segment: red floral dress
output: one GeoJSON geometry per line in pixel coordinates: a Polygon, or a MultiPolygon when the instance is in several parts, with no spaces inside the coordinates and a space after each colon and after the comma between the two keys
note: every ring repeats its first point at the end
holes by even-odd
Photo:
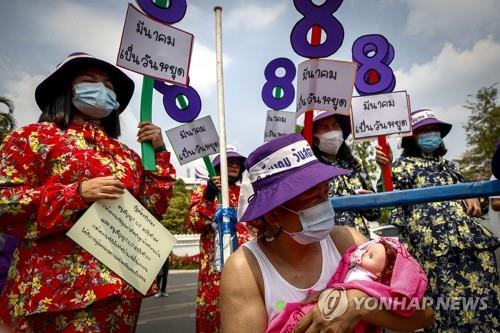
{"type": "MultiPolygon", "coordinates": [[[[138,309],[142,295],[65,235],[82,214],[88,206],[80,195],[78,189],[80,182],[97,177],[115,175],[140,202],[154,215],[159,216],[165,212],[172,193],[175,170],[169,162],[170,152],[156,153],[157,168],[155,172],[144,171],[140,157],[133,151],[116,140],[107,136],[104,131],[90,123],[78,124],[72,123],[67,130],[62,130],[52,123],[39,123],[27,126],[9,135],[0,148],[0,232],[21,237],[21,243],[15,252],[5,285],[0,296],[0,323],[12,327],[15,331],[30,332],[34,322],[40,322],[40,314],[52,316],[56,313],[66,313],[92,307],[95,302],[101,306],[107,301],[112,303],[119,299],[124,301],[123,309],[113,312],[118,315],[110,319],[132,322],[137,313],[128,313],[125,309],[138,309]]],[[[85,321],[89,324],[96,324],[96,317],[90,317],[85,321]]],[[[157,292],[154,283],[147,295],[157,292]]]]}
{"type": "MultiPolygon", "coordinates": [[[[206,185],[204,184],[194,189],[192,194],[191,203],[187,224],[193,232],[200,233],[200,265],[198,281],[198,288],[196,304],[196,332],[201,333],[209,333],[218,332],[220,327],[220,317],[218,307],[220,273],[216,271],[213,264],[214,260],[214,241],[215,233],[212,227],[212,218],[216,210],[218,203],[217,197],[213,202],[206,201],[203,197],[206,185]]],[[[237,223],[236,228],[238,239],[240,245],[252,239],[254,229],[248,225],[241,223],[237,223]]],[[[240,191],[240,187],[232,184],[229,188],[229,203],[230,207],[237,207],[240,191]]]]}

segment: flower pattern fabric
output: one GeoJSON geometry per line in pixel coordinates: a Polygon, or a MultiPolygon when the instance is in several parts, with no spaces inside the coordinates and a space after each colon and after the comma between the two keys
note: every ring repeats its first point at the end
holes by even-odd
{"type": "MultiPolygon", "coordinates": [[[[374,191],[373,187],[371,186],[367,172],[362,167],[361,163],[357,160],[349,161],[351,162],[341,159],[332,161],[320,155],[319,160],[323,163],[342,168],[353,170],[349,175],[341,175],[334,178],[329,182],[329,197],[356,195],[356,191],[360,189],[374,191]]],[[[380,209],[376,208],[374,209],[369,209],[352,211],[345,211],[335,212],[335,224],[355,228],[366,237],[370,238],[369,230],[365,220],[372,221],[377,220],[380,216],[380,209]]]]}
{"type": "MultiPolygon", "coordinates": [[[[475,218],[468,216],[463,201],[443,201],[400,207],[394,210],[391,216],[391,222],[400,228],[402,240],[406,242],[410,252],[421,263],[429,278],[427,296],[433,297],[436,321],[433,327],[426,331],[431,332],[498,332],[500,328],[500,294],[493,250],[500,245],[499,240],[475,218]],[[437,306],[438,298],[444,303],[459,299],[461,305],[458,310],[444,306],[437,306]],[[478,305],[487,307],[473,309],[462,304],[467,301],[482,302],[478,305]]],[[[425,157],[402,157],[395,161],[392,171],[395,189],[409,189],[454,184],[465,181],[455,164],[440,157],[423,156],[425,157]]]]}
{"type": "MultiPolygon", "coordinates": [[[[64,131],[52,123],[39,123],[24,127],[8,135],[0,149],[0,232],[17,236],[22,240],[13,256],[13,260],[0,299],[0,319],[5,321],[12,316],[12,324],[16,327],[16,322],[26,316],[43,313],[83,309],[97,301],[115,296],[123,300],[143,298],[141,294],[65,235],[82,214],[88,206],[79,193],[79,182],[96,177],[115,175],[127,188],[150,212],[159,217],[166,211],[175,177],[175,170],[169,161],[171,155],[167,152],[156,153],[157,168],[155,172],[145,171],[142,167],[140,157],[133,151],[116,140],[107,136],[103,130],[89,123],[79,124],[73,123],[64,131]]],[[[154,283],[147,295],[157,292],[154,283]]]]}
{"type": "MultiPolygon", "coordinates": [[[[206,183],[194,189],[192,194],[191,203],[187,224],[192,231],[200,234],[200,265],[198,279],[198,289],[196,301],[196,331],[199,333],[212,333],[220,331],[220,316],[218,308],[220,273],[216,271],[214,265],[215,237],[215,233],[212,227],[212,218],[215,213],[219,203],[217,198],[212,202],[207,201],[202,197],[206,187],[206,183]]],[[[236,230],[239,246],[253,238],[254,230],[246,223],[236,223],[236,230]]],[[[229,188],[229,207],[237,207],[240,193],[240,187],[232,184],[229,188]]]]}

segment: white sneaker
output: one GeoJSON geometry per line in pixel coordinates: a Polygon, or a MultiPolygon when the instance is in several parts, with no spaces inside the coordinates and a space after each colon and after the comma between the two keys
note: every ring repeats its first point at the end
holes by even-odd
{"type": "Polygon", "coordinates": [[[163,295],[161,294],[163,293],[159,292],[155,294],[154,297],[157,298],[163,295]]]}
{"type": "Polygon", "coordinates": [[[166,297],[168,297],[170,295],[166,292],[161,292],[161,296],[166,297]]]}

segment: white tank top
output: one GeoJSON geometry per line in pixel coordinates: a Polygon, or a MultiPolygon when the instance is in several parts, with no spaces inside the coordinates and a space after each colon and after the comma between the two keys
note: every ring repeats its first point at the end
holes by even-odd
{"type": "Polygon", "coordinates": [[[341,257],[331,238],[328,237],[320,242],[322,257],[322,267],[321,274],[317,282],[311,287],[307,289],[296,288],[284,279],[271,263],[257,243],[257,238],[249,242],[242,244],[251,251],[256,258],[263,276],[265,303],[267,314],[268,322],[278,316],[288,302],[300,302],[306,298],[309,290],[320,291],[326,289],[327,284],[335,272],[341,259],[341,257]]]}

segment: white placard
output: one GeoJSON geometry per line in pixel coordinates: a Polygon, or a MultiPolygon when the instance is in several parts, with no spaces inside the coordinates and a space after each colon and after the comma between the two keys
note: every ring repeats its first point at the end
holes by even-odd
{"type": "Polygon", "coordinates": [[[297,78],[297,117],[306,111],[319,110],[349,115],[351,100],[353,92],[357,65],[351,62],[321,59],[312,59],[300,63],[298,67],[297,78]]]}
{"type": "Polygon", "coordinates": [[[267,112],[265,129],[264,142],[266,142],[276,138],[290,134],[295,132],[296,116],[295,112],[268,110],[267,112]]]}
{"type": "Polygon", "coordinates": [[[217,132],[210,116],[206,116],[195,120],[189,123],[171,129],[166,131],[166,134],[181,165],[203,157],[209,155],[214,154],[219,152],[219,138],[217,132]]]}
{"type": "Polygon", "coordinates": [[[363,139],[383,135],[400,134],[402,135],[411,134],[411,112],[408,97],[406,91],[366,96],[353,97],[352,102],[352,126],[354,139],[363,139]]]}
{"type": "Polygon", "coordinates": [[[127,190],[118,200],[100,200],[91,205],[75,224],[67,233],[68,237],[90,253],[97,259],[144,295],[146,294],[172,249],[176,241],[175,237],[142,206],[127,190]]]}
{"type": "Polygon", "coordinates": [[[144,75],[158,79],[162,81],[167,81],[175,84],[188,85],[188,76],[194,35],[160,22],[144,14],[129,3],[119,50],[116,65],[144,75]]]}

